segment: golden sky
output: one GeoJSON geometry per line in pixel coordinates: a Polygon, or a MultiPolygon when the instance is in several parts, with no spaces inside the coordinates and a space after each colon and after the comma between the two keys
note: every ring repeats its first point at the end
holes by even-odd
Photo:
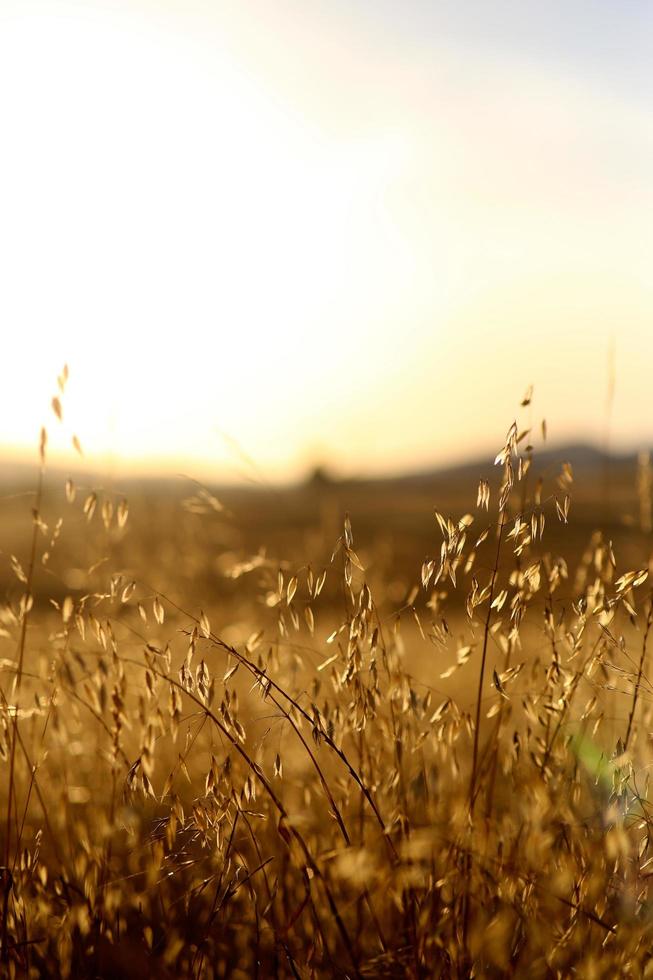
{"type": "Polygon", "coordinates": [[[645,2],[448,0],[437,4],[407,0],[143,1],[0,0],[0,249],[3,362],[0,447],[13,453],[31,452],[45,417],[55,454],[64,459],[74,430],[94,465],[235,477],[248,471],[243,453],[270,479],[293,477],[319,461],[347,473],[398,471],[492,451],[511,422],[524,389],[534,383],[537,420],[546,415],[552,439],[603,439],[610,345],[614,343],[616,384],[611,424],[613,445],[650,445],[653,344],[653,134],[650,6],[645,2]],[[62,363],[71,367],[62,427],[48,410],[62,363]]]}

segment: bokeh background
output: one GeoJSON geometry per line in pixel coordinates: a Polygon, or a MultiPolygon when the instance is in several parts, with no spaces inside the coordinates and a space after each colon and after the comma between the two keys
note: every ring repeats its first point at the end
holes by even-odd
{"type": "Polygon", "coordinates": [[[267,2],[1,0],[0,7],[0,209],[0,309],[6,366],[0,387],[1,451],[4,462],[33,458],[61,364],[71,367],[62,425],[49,425],[51,459],[69,465],[74,431],[85,448],[85,465],[105,475],[185,473],[205,479],[293,481],[321,464],[340,476],[395,475],[494,454],[528,385],[535,385],[534,422],[545,416],[553,443],[584,442],[624,453],[649,445],[653,229],[652,7],[641,0],[443,1],[267,2]]]}

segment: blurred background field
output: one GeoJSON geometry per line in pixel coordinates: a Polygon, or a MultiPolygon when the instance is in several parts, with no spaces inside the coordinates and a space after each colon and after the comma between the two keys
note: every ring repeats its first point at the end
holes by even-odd
{"type": "MultiPolygon", "coordinates": [[[[45,507],[53,526],[60,516],[66,524],[49,565],[39,570],[36,600],[84,591],[88,569],[98,561],[98,551],[110,561],[129,559],[129,568],[140,558],[140,573],[157,568],[157,589],[171,588],[180,599],[202,605],[228,603],[257,593],[250,574],[235,582],[234,569],[259,555],[273,565],[295,564],[326,568],[347,512],[355,526],[359,553],[370,579],[384,583],[384,594],[398,608],[418,582],[422,562],[439,548],[435,511],[457,517],[474,510],[479,480],[493,476],[492,460],[480,458],[463,465],[389,478],[338,479],[321,467],[298,483],[273,485],[255,477],[236,486],[198,482],[181,474],[164,478],[127,477],[112,483],[80,468],[48,468],[45,480],[45,507]],[[127,498],[131,517],[129,533],[103,532],[102,503],[106,499],[114,507],[127,498]],[[97,495],[97,510],[90,528],[82,507],[90,494],[97,495]],[[67,504],[65,486],[70,473],[75,486],[76,506],[67,504]]],[[[641,481],[648,479],[647,467],[636,454],[610,456],[588,445],[564,445],[538,452],[530,479],[542,479],[545,497],[560,496],[559,478],[563,462],[573,467],[573,519],[567,526],[554,519],[546,528],[551,548],[573,564],[588,546],[593,532],[599,527],[629,568],[647,563],[649,512],[641,481]]],[[[4,468],[0,500],[4,560],[0,569],[0,582],[5,590],[17,587],[9,555],[25,553],[31,527],[31,505],[37,473],[37,466],[9,464],[4,468]]]]}
{"type": "Polygon", "coordinates": [[[31,489],[38,467],[7,468],[2,489],[2,585],[3,756],[11,777],[6,785],[4,955],[10,973],[121,976],[466,976],[472,967],[482,976],[547,975],[580,965],[591,976],[648,968],[640,937],[653,927],[648,912],[649,819],[647,745],[652,699],[645,659],[652,610],[645,585],[650,559],[650,469],[647,455],[610,457],[583,445],[519,453],[513,426],[500,460],[385,480],[336,480],[320,469],[296,485],[207,486],[183,477],[99,485],[92,475],[44,467],[40,492],[31,489]]]}

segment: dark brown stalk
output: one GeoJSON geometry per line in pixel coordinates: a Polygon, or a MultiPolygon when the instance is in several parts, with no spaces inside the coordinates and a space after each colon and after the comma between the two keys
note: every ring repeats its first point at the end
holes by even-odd
{"type": "MultiPolygon", "coordinates": [[[[325,793],[329,801],[340,832],[347,847],[351,847],[351,841],[342,816],[334,798],[325,776],[314,754],[296,724],[290,716],[274,697],[270,698],[291,725],[312,763],[325,793]]],[[[382,950],[386,949],[387,945],[378,920],[374,911],[368,888],[364,886],[363,897],[366,903],[380,942],[382,950]]]]}
{"type": "MultiPolygon", "coordinates": [[[[492,614],[492,607],[498,574],[501,549],[505,519],[505,507],[500,511],[499,526],[494,565],[492,570],[488,600],[488,608],[484,628],[484,635],[476,703],[475,721],[472,764],[469,791],[469,815],[470,825],[473,829],[474,811],[478,789],[477,784],[477,773],[480,732],[482,697],[492,614]]],[[[468,851],[464,864],[465,872],[464,891],[462,909],[462,951],[465,962],[468,958],[468,936],[472,863],[471,851],[468,851]]],[[[462,965],[467,966],[466,962],[462,965]]]]}
{"type": "MultiPolygon", "coordinates": [[[[267,695],[291,726],[309,757],[324,791],[331,806],[334,817],[346,846],[351,847],[351,840],[339,808],[324,774],[313,752],[289,713],[274,695],[267,695]]],[[[387,944],[377,917],[373,907],[369,889],[365,886],[362,894],[367,906],[383,950],[387,949],[387,944]]],[[[320,736],[324,735],[320,730],[320,736]]]]}
{"type": "Polygon", "coordinates": [[[581,667],[576,673],[570,685],[568,695],[560,712],[557,724],[550,738],[547,743],[540,768],[542,773],[544,773],[552,752],[554,746],[565,719],[567,716],[580,681],[585,674],[586,669],[602,639],[601,635],[594,644],[587,658],[581,667]]]}
{"type": "MultiPolygon", "coordinates": [[[[275,977],[278,977],[278,956],[277,945],[282,947],[290,964],[292,964],[293,975],[298,976],[292,955],[287,945],[279,934],[274,898],[265,865],[263,867],[263,878],[267,894],[274,940],[272,972],[275,977]]],[[[255,853],[256,853],[259,865],[263,865],[263,857],[258,842],[246,813],[242,811],[240,811],[245,824],[249,833],[255,853]]]]}
{"type": "MultiPolygon", "coordinates": [[[[19,694],[21,689],[26,641],[26,633],[30,608],[26,604],[22,617],[18,649],[18,660],[14,691],[15,711],[13,717],[11,746],[10,753],[4,863],[5,868],[9,868],[11,851],[12,809],[14,805],[15,783],[15,761],[19,719],[19,694]]],[[[45,440],[43,431],[41,437],[41,456],[33,514],[33,523],[29,562],[26,578],[25,596],[28,603],[32,593],[43,486],[44,468],[44,452],[45,440]]],[[[9,903],[11,888],[8,884],[4,889],[0,941],[2,962],[7,962],[9,953],[7,932],[9,903]]]]}
{"type": "MultiPolygon", "coordinates": [[[[216,635],[211,632],[209,639],[216,645],[237,659],[263,685],[267,685],[287,700],[313,728],[315,722],[301,704],[272,679],[268,674],[236,649],[216,635]]],[[[390,833],[370,791],[344,752],[334,741],[325,730],[319,729],[320,736],[329,747],[340,759],[363,794],[373,813],[380,827],[394,862],[398,861],[398,855],[392,841],[390,833]]],[[[172,607],[199,626],[199,618],[186,611],[162,592],[157,590],[157,594],[172,607]]],[[[152,587],[142,582],[148,588],[152,587]]]]}
{"type": "MultiPolygon", "coordinates": [[[[296,841],[303,854],[308,866],[317,880],[321,883],[332,915],[344,946],[354,967],[354,974],[357,978],[361,977],[356,953],[350,936],[347,930],[328,882],[316,862],[303,836],[288,819],[288,813],[260,767],[254,762],[238,740],[203,701],[180,683],[151,664],[146,668],[164,681],[176,688],[202,710],[240,756],[268,795],[280,817],[280,833],[283,838],[284,834],[296,841]]],[[[142,662],[129,658],[122,658],[126,662],[131,662],[142,668],[142,662]]]]}
{"type": "MultiPolygon", "coordinates": [[[[388,684],[388,700],[391,721],[394,751],[395,766],[399,777],[399,787],[402,811],[402,819],[400,823],[400,830],[402,837],[406,840],[410,840],[410,832],[409,809],[403,768],[402,745],[398,729],[392,694],[392,680],[388,664],[387,649],[382,622],[376,603],[372,602],[372,606],[377,622],[381,644],[383,666],[388,684]]],[[[412,947],[416,978],[420,977],[422,973],[419,957],[417,921],[416,915],[417,907],[417,901],[414,889],[409,888],[402,901],[405,927],[406,942],[412,947]]],[[[411,865],[410,858],[406,863],[411,865]]]]}
{"type": "Polygon", "coordinates": [[[488,608],[484,628],[483,644],[476,702],[474,738],[471,774],[469,792],[469,810],[470,820],[473,820],[475,804],[477,793],[477,772],[483,687],[485,679],[485,672],[492,614],[492,606],[498,576],[500,555],[503,535],[505,511],[501,511],[494,566],[492,571],[488,601],[488,608]]]}
{"type": "MultiPolygon", "coordinates": [[[[207,937],[215,917],[224,874],[228,863],[238,821],[240,814],[240,809],[234,795],[234,801],[236,804],[236,813],[233,821],[229,838],[224,852],[223,861],[216,885],[213,899],[206,926],[206,931],[207,937]]],[[[198,956],[200,956],[197,976],[201,976],[204,959],[204,951],[198,947],[194,956],[191,968],[195,974],[195,966],[198,956]]]]}
{"type": "MultiPolygon", "coordinates": [[[[20,847],[32,793],[36,780],[37,764],[30,765],[30,779],[23,808],[23,811],[18,831],[12,872],[15,868],[20,851],[20,847]]],[[[53,706],[54,694],[50,698],[50,705],[41,736],[41,744],[42,744],[46,734],[53,706]]],[[[24,747],[21,739],[21,747],[25,755],[24,747]]]]}
{"type": "Polygon", "coordinates": [[[628,750],[633,727],[636,710],[639,697],[641,684],[643,676],[647,649],[647,645],[649,634],[653,620],[653,590],[649,602],[649,607],[638,668],[638,670],[626,732],[624,739],[624,751],[628,750]]]}

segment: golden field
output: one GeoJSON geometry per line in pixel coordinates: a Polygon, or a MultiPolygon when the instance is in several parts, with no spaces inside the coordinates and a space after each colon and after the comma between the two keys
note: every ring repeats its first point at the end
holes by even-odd
{"type": "Polygon", "coordinates": [[[1,709],[2,970],[9,976],[132,977],[639,977],[652,975],[649,885],[653,857],[648,779],[651,698],[646,646],[652,618],[650,476],[646,458],[611,460],[579,447],[558,454],[515,425],[509,430],[496,462],[393,480],[338,482],[320,472],[300,487],[209,488],[185,479],[101,485],[91,476],[48,469],[46,447],[32,469],[6,470],[2,496],[1,709]]]}

